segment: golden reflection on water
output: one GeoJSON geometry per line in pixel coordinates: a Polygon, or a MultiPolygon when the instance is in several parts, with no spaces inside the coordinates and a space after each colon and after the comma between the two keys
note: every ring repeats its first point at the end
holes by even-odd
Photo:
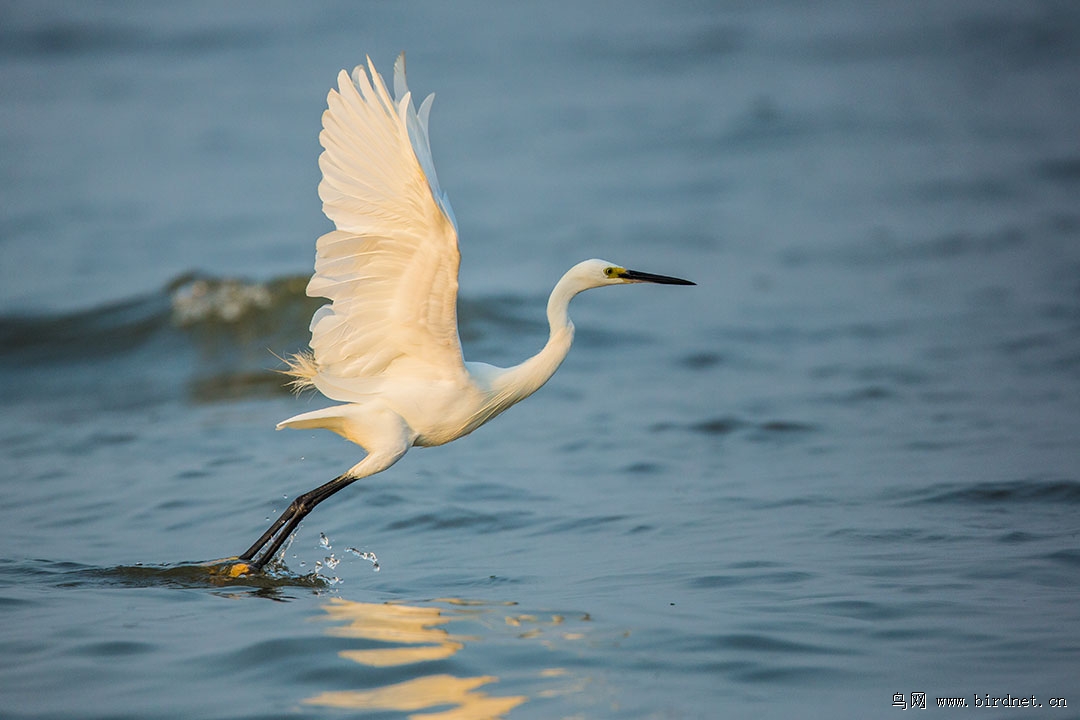
{"type": "MultiPolygon", "coordinates": [[[[366,666],[384,668],[445,659],[460,651],[471,638],[452,634],[443,626],[453,620],[470,617],[464,610],[471,603],[449,600],[442,602],[463,608],[460,615],[434,606],[420,607],[396,604],[364,603],[335,598],[322,607],[331,622],[338,623],[326,631],[331,635],[378,643],[382,646],[342,651],[340,656],[366,666]]],[[[526,696],[492,696],[477,688],[499,681],[498,677],[490,675],[462,678],[446,674],[424,674],[420,672],[418,676],[396,684],[365,690],[337,691],[325,692],[305,700],[306,704],[343,708],[411,712],[410,720],[496,720],[528,700],[526,696]],[[433,708],[444,708],[431,712],[421,712],[433,708]]]]}

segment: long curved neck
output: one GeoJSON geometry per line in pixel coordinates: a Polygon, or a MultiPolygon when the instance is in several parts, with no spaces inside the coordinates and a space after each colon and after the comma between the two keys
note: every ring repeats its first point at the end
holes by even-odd
{"type": "Polygon", "coordinates": [[[556,285],[549,298],[547,306],[547,316],[550,328],[548,341],[540,352],[518,365],[504,370],[493,384],[493,388],[508,401],[507,405],[517,402],[534,393],[553,375],[568,354],[574,335],[574,326],[568,315],[568,308],[571,298],[586,288],[579,279],[567,273],[556,285]]]}

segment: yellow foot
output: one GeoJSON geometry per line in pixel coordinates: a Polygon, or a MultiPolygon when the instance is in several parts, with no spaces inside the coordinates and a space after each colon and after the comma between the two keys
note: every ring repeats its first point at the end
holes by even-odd
{"type": "Polygon", "coordinates": [[[227,568],[227,573],[229,577],[234,578],[251,573],[252,568],[247,562],[236,562],[227,568]]]}
{"type": "Polygon", "coordinates": [[[211,575],[222,575],[231,578],[235,578],[252,573],[253,569],[250,564],[235,557],[232,557],[213,561],[204,564],[208,569],[211,575]]]}

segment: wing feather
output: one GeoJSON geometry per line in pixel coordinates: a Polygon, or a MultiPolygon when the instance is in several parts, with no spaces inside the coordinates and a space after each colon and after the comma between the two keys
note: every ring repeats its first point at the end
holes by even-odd
{"type": "Polygon", "coordinates": [[[416,112],[405,80],[403,55],[395,63],[394,99],[371,62],[338,75],[338,88],[330,91],[322,120],[319,193],[324,212],[337,228],[317,239],[315,271],[307,287],[307,295],[332,300],[313,314],[311,328],[314,363],[294,363],[293,373],[301,382],[309,381],[332,400],[354,401],[379,388],[385,379],[407,377],[418,380],[461,380],[466,374],[458,336],[456,306],[460,257],[453,211],[435,176],[427,130],[430,95],[416,112]]]}

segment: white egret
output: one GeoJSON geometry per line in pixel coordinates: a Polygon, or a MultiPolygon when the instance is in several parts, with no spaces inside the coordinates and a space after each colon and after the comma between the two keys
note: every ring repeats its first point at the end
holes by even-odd
{"type": "Polygon", "coordinates": [[[279,423],[277,428],[326,428],[363,447],[367,456],[340,476],[296,499],[230,570],[234,575],[264,567],[313,507],[353,482],[390,468],[413,446],[437,446],[466,435],[541,387],[562,363],[572,343],[575,328],[568,316],[569,300],[582,291],[601,286],[645,282],[693,286],[686,280],[630,270],[598,258],[578,263],[557,282],[546,307],[551,334],[541,352],[510,369],[464,361],[458,335],[456,309],[459,260],[456,220],[447,197],[438,184],[429,144],[428,120],[433,94],[416,110],[406,85],[404,53],[395,61],[393,97],[371,62],[338,75],[338,90],[331,89],[322,119],[319,193],[324,212],[337,228],[318,239],[314,274],[307,287],[307,295],[332,301],[315,312],[310,325],[312,351],[290,357],[288,373],[298,389],[311,387],[341,404],[297,415],[279,423]]]}

